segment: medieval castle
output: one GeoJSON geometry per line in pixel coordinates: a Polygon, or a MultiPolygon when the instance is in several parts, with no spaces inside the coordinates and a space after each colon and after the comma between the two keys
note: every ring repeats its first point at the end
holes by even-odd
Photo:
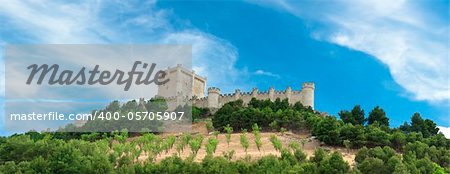
{"type": "Polygon", "coordinates": [[[278,98],[283,99],[287,99],[290,104],[293,104],[300,101],[304,106],[309,106],[314,108],[314,91],[315,87],[313,82],[303,83],[301,90],[294,90],[290,87],[288,87],[283,91],[277,91],[272,87],[267,91],[259,91],[256,87],[250,92],[241,92],[238,88],[234,93],[226,94],[221,94],[220,88],[214,87],[207,88],[207,96],[205,96],[206,78],[198,75],[193,71],[182,67],[180,64],[175,67],[169,68],[166,71],[167,75],[166,77],[171,79],[169,82],[158,87],[158,96],[165,97],[170,108],[175,108],[180,103],[184,101],[189,101],[194,106],[213,109],[219,108],[228,102],[240,99],[246,104],[254,97],[255,98],[261,100],[269,99],[273,101],[278,98]]]}

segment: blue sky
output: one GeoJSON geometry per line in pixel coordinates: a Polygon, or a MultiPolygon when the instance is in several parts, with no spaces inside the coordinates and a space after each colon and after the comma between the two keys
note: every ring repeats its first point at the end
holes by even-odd
{"type": "MultiPolygon", "coordinates": [[[[0,54],[6,44],[44,43],[63,44],[89,44],[93,43],[116,44],[132,44],[136,43],[169,44],[177,43],[193,45],[193,59],[194,69],[200,74],[208,77],[208,86],[217,86],[224,92],[233,92],[236,87],[249,92],[253,86],[265,91],[271,86],[278,90],[284,90],[288,85],[298,90],[304,81],[314,81],[316,85],[315,102],[316,109],[333,114],[342,109],[349,109],[359,103],[368,113],[376,104],[384,108],[391,120],[391,125],[396,126],[408,120],[414,112],[419,112],[426,118],[432,119],[442,127],[450,127],[450,117],[449,52],[450,48],[449,31],[449,0],[415,1],[343,1],[223,1],[135,1],[131,2],[109,1],[80,1],[76,3],[61,1],[0,1],[0,54]]],[[[0,124],[0,134],[9,134],[0,124]]],[[[5,78],[0,78],[3,85],[5,78]]],[[[3,66],[0,73],[4,73],[3,66]]]]}

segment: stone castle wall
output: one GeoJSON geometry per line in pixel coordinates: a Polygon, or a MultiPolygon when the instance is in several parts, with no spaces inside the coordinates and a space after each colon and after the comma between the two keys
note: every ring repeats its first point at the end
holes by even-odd
{"type": "Polygon", "coordinates": [[[226,103],[240,99],[243,100],[244,104],[248,104],[253,97],[259,100],[263,100],[270,99],[272,102],[278,98],[282,99],[288,99],[289,104],[294,104],[297,102],[301,102],[305,106],[310,106],[314,109],[314,83],[310,82],[308,83],[304,83],[301,90],[297,91],[292,89],[291,87],[287,87],[285,91],[275,91],[272,87],[267,91],[259,92],[257,88],[255,88],[250,92],[241,92],[240,90],[236,90],[234,93],[228,94],[221,94],[219,88],[212,87],[208,89],[208,96],[201,98],[192,100],[192,105],[199,107],[214,109],[215,108],[219,108],[226,103]]]}
{"type": "Polygon", "coordinates": [[[277,91],[272,87],[267,91],[260,92],[256,87],[250,92],[242,92],[238,89],[234,93],[226,94],[221,94],[220,89],[215,87],[208,87],[207,96],[204,96],[204,92],[206,84],[206,77],[202,77],[198,75],[193,71],[182,67],[179,63],[176,67],[169,68],[166,70],[167,78],[173,79],[167,83],[158,87],[158,94],[156,95],[166,99],[169,109],[175,109],[177,106],[186,104],[204,108],[209,108],[213,110],[221,107],[226,103],[240,99],[242,99],[245,105],[253,98],[260,100],[264,100],[269,99],[274,102],[277,98],[284,99],[288,99],[289,104],[295,104],[296,102],[300,102],[305,106],[310,106],[314,109],[314,93],[315,85],[311,82],[303,83],[301,90],[294,90],[290,87],[288,87],[283,91],[277,91]]]}

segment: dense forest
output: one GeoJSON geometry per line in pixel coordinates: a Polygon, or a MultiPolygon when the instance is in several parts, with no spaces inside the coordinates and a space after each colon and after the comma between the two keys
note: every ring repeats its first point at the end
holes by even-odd
{"type": "MultiPolygon", "coordinates": [[[[280,156],[268,155],[253,160],[249,157],[231,161],[233,152],[216,155],[217,138],[206,138],[202,135],[193,135],[185,133],[180,136],[171,135],[164,138],[147,130],[139,133],[132,133],[125,129],[106,133],[92,132],[49,132],[41,133],[33,131],[0,138],[0,173],[312,173],[334,174],[339,173],[406,173],[419,173],[423,174],[434,173],[450,173],[450,140],[441,135],[432,120],[425,119],[418,113],[413,114],[410,121],[397,128],[390,127],[388,115],[379,107],[374,108],[366,115],[359,105],[349,110],[341,110],[338,117],[326,115],[303,106],[299,103],[290,106],[286,100],[259,100],[253,99],[245,106],[241,100],[227,103],[212,115],[208,109],[192,107],[192,117],[195,122],[210,119],[212,123],[209,127],[216,133],[228,135],[234,132],[244,132],[251,131],[257,138],[261,132],[283,132],[287,130],[294,132],[307,132],[326,145],[344,147],[350,149],[358,149],[353,167],[349,165],[338,152],[331,152],[319,147],[309,159],[298,143],[293,143],[286,147],[282,146],[276,136],[271,137],[272,144],[280,152],[280,156]],[[176,153],[156,163],[155,157],[175,147],[178,154],[182,151],[190,151],[191,157],[184,159],[180,158],[176,153]],[[193,160],[203,144],[208,154],[201,162],[193,160]],[[144,162],[138,159],[141,154],[145,154],[149,157],[144,162]]],[[[122,105],[115,101],[101,111],[106,112],[110,110],[125,112],[144,109],[136,105],[134,100],[122,105]]],[[[248,147],[249,143],[254,143],[259,147],[261,142],[256,138],[255,142],[249,142],[243,133],[240,140],[243,149],[248,147]]],[[[163,107],[160,101],[157,107],[163,107]]],[[[86,125],[91,127],[94,122],[86,125]]],[[[146,109],[152,108],[149,104],[146,109]]]]}

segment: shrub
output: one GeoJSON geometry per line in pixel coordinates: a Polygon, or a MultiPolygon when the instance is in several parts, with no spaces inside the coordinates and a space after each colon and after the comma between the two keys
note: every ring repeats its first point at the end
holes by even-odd
{"type": "Polygon", "coordinates": [[[233,129],[228,123],[224,128],[225,132],[226,130],[226,135],[225,135],[226,137],[228,147],[231,140],[231,135],[233,131],[233,129]]]}
{"type": "Polygon", "coordinates": [[[277,151],[281,151],[282,147],[282,144],[280,140],[278,139],[276,135],[271,135],[270,140],[273,146],[277,151]]]}
{"type": "Polygon", "coordinates": [[[245,128],[240,136],[240,141],[241,145],[244,149],[247,154],[247,150],[249,146],[249,142],[246,134],[246,131],[245,128]]]}
{"type": "Polygon", "coordinates": [[[231,151],[226,151],[222,152],[224,157],[229,160],[231,160],[233,157],[235,153],[235,151],[233,150],[229,150],[231,151]]]}
{"type": "Polygon", "coordinates": [[[217,146],[218,142],[217,138],[209,138],[208,140],[208,144],[206,144],[206,151],[208,155],[213,155],[213,153],[215,153],[217,146]]]}
{"type": "Polygon", "coordinates": [[[196,154],[197,156],[198,151],[200,148],[203,140],[203,136],[199,135],[195,137],[195,138],[191,140],[189,144],[190,144],[191,151],[194,158],[195,158],[196,154]]]}
{"type": "Polygon", "coordinates": [[[286,128],[282,127],[280,129],[281,134],[284,136],[285,132],[287,131],[286,128]]]}
{"type": "Polygon", "coordinates": [[[341,154],[337,152],[334,152],[319,163],[319,169],[320,173],[327,174],[346,174],[350,169],[350,167],[347,162],[344,161],[341,154]]]}
{"type": "Polygon", "coordinates": [[[369,174],[373,174],[386,173],[388,172],[387,168],[382,160],[377,158],[369,157],[370,158],[366,158],[359,166],[358,164],[358,168],[362,173],[369,174]]]}
{"type": "Polygon", "coordinates": [[[255,140],[255,144],[259,152],[261,150],[262,144],[260,131],[260,127],[255,123],[256,124],[253,124],[252,128],[255,140]]]}
{"type": "Polygon", "coordinates": [[[206,121],[205,125],[208,132],[210,132],[214,130],[213,123],[210,121],[206,121]]]}

